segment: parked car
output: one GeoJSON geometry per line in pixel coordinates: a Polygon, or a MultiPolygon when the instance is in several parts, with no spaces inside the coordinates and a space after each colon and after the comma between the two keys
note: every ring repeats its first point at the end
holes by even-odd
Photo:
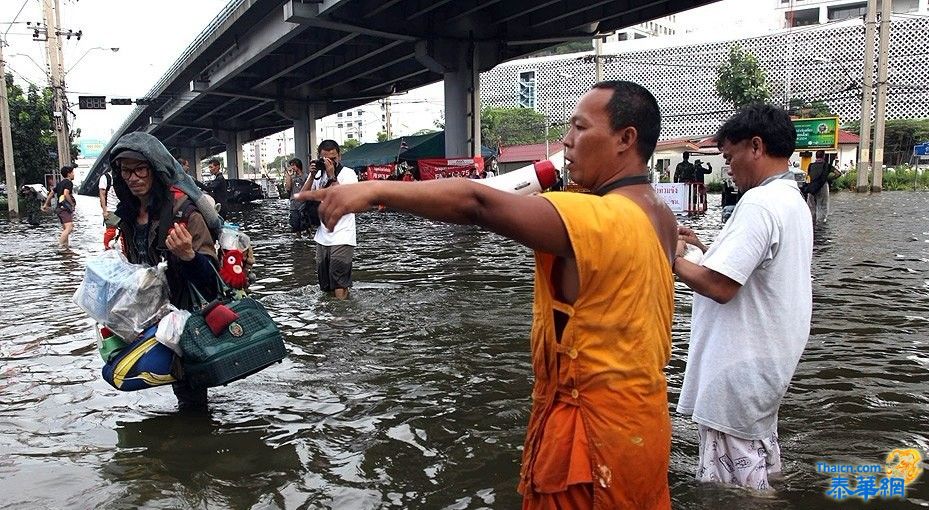
{"type": "MultiPolygon", "coordinates": [[[[226,179],[228,192],[227,199],[229,203],[242,204],[258,200],[261,200],[265,198],[262,188],[258,183],[245,179],[226,179]]],[[[197,184],[201,189],[206,190],[205,184],[198,181],[197,184]]]]}
{"type": "Polygon", "coordinates": [[[258,183],[244,179],[227,179],[228,199],[230,203],[245,203],[265,199],[262,188],[258,183]]]}

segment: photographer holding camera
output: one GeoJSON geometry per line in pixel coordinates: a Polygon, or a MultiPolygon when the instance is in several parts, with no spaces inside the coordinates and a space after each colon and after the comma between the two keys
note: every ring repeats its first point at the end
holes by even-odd
{"type": "MultiPolygon", "coordinates": [[[[353,252],[356,242],[356,223],[354,214],[345,214],[337,223],[331,232],[325,225],[319,225],[314,238],[317,245],[316,254],[317,272],[320,288],[326,292],[334,292],[336,299],[347,299],[352,283],[351,275],[353,252]]],[[[354,170],[341,165],[341,154],[339,144],[333,140],[323,140],[318,147],[319,159],[310,163],[309,171],[313,178],[311,189],[315,190],[335,185],[354,183],[358,182],[357,176],[354,170]]]]}

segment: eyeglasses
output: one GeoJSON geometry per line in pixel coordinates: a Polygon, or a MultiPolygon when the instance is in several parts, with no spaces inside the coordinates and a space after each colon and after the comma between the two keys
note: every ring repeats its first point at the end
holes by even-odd
{"type": "Polygon", "coordinates": [[[129,179],[131,175],[135,174],[135,176],[141,179],[147,178],[150,173],[150,169],[148,165],[139,165],[132,168],[120,168],[121,176],[125,179],[129,179]]]}

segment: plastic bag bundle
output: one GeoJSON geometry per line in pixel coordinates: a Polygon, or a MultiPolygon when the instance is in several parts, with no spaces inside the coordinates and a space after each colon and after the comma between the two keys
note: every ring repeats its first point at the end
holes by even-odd
{"type": "Polygon", "coordinates": [[[180,337],[189,318],[192,314],[185,310],[173,309],[170,313],[164,316],[159,323],[156,332],[155,337],[158,342],[168,347],[179,356],[183,356],[183,352],[179,344],[180,337]]]}
{"type": "Polygon", "coordinates": [[[162,267],[157,268],[129,263],[119,250],[107,250],[87,262],[84,278],[73,297],[73,301],[93,319],[104,325],[121,338],[135,338],[147,327],[169,312],[169,291],[162,267]]]}
{"type": "Polygon", "coordinates": [[[249,236],[239,231],[238,225],[230,223],[225,223],[221,231],[219,240],[220,248],[223,250],[237,250],[244,253],[251,245],[249,236]]]}

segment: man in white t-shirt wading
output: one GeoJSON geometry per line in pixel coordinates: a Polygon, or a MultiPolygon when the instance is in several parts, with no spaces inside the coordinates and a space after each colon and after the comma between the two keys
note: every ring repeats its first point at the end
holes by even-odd
{"type": "MultiPolygon", "coordinates": [[[[331,232],[324,224],[318,227],[314,239],[317,245],[316,254],[317,272],[320,288],[325,292],[333,292],[337,299],[347,299],[352,283],[351,273],[352,269],[353,250],[356,245],[356,228],[355,215],[351,213],[342,217],[331,232]]],[[[318,146],[318,156],[324,159],[326,169],[317,169],[312,162],[308,171],[314,178],[311,188],[313,190],[331,186],[358,182],[357,176],[354,170],[341,165],[340,145],[333,140],[324,140],[318,146]]]]}
{"type": "Polygon", "coordinates": [[[698,426],[699,461],[696,474],[698,480],[769,490],[768,477],[781,471],[780,451],[777,438],[777,413],[809,336],[812,307],[811,285],[812,227],[811,214],[787,165],[795,146],[796,133],[787,112],[773,106],[758,104],[742,108],[720,128],[716,138],[737,187],[746,191],[715,242],[707,249],[688,228],[681,227],[674,273],[694,291],[691,334],[686,371],[677,411],[690,416],[698,426]],[[682,258],[686,244],[693,244],[705,252],[699,265],[682,258]]]}
{"type": "Polygon", "coordinates": [[[116,236],[119,219],[115,213],[119,201],[114,190],[112,175],[108,169],[101,176],[98,181],[100,205],[102,210],[105,229],[103,241],[105,249],[111,248],[110,243],[116,236]]]}

